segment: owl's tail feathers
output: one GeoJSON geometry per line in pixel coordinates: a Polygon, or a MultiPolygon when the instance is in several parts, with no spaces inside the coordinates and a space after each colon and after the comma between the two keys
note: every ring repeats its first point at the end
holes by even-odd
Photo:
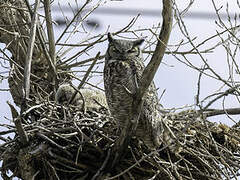
{"type": "MultiPolygon", "coordinates": [[[[155,150],[159,148],[161,146],[163,149],[168,148],[172,153],[177,154],[181,152],[182,150],[182,144],[175,135],[171,128],[173,124],[173,121],[169,119],[168,120],[168,116],[159,116],[157,122],[153,128],[152,135],[152,139],[151,143],[145,141],[145,143],[150,149],[155,150]]],[[[145,139],[146,141],[146,138],[145,139]]]]}
{"type": "Polygon", "coordinates": [[[181,142],[179,142],[178,138],[177,138],[169,126],[172,122],[168,119],[167,118],[166,116],[161,122],[162,122],[162,131],[163,129],[162,137],[162,141],[165,146],[168,147],[168,148],[172,153],[177,154],[181,152],[182,151],[182,147],[181,142]]]}

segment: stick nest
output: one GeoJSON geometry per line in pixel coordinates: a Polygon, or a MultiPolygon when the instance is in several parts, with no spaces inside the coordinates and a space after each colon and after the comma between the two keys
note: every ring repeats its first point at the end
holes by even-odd
{"type": "Polygon", "coordinates": [[[132,139],[124,157],[114,168],[108,168],[109,161],[111,158],[111,149],[119,134],[117,126],[113,119],[109,114],[107,109],[103,107],[98,109],[84,111],[72,106],[59,106],[52,102],[45,102],[32,107],[25,116],[29,118],[24,123],[24,128],[29,137],[29,144],[23,147],[20,142],[19,137],[14,126],[8,126],[9,130],[0,133],[2,134],[15,133],[15,137],[5,142],[0,145],[1,157],[3,164],[1,170],[1,174],[4,179],[8,179],[12,177],[18,177],[24,179],[31,177],[38,179],[59,179],[63,180],[80,179],[186,179],[209,179],[236,178],[238,175],[240,160],[239,152],[240,148],[240,131],[238,126],[231,127],[221,124],[211,123],[204,118],[195,111],[191,110],[178,113],[165,114],[163,118],[171,134],[172,144],[163,143],[156,151],[149,150],[141,141],[134,137],[132,139]],[[11,177],[7,172],[10,170],[13,173],[11,177]]]}

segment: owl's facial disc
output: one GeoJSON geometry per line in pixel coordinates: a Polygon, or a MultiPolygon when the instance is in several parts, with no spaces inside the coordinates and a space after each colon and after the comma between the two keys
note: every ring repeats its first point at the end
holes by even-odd
{"type": "Polygon", "coordinates": [[[112,51],[116,53],[120,53],[120,52],[116,47],[112,46],[110,46],[110,51],[112,51]]]}
{"type": "Polygon", "coordinates": [[[139,47],[135,46],[136,47],[124,48],[119,49],[113,45],[111,46],[110,47],[110,51],[114,52],[115,53],[120,53],[125,54],[134,53],[139,51],[139,47]]]}
{"type": "Polygon", "coordinates": [[[134,53],[139,51],[139,47],[135,46],[135,47],[130,48],[132,49],[127,50],[127,53],[134,53]]]}
{"type": "Polygon", "coordinates": [[[115,39],[113,37],[110,33],[108,33],[108,37],[109,45],[107,52],[109,56],[110,59],[114,60],[119,60],[123,61],[128,60],[132,60],[139,56],[141,53],[141,51],[139,47],[144,41],[144,39],[131,40],[127,40],[115,39]]]}

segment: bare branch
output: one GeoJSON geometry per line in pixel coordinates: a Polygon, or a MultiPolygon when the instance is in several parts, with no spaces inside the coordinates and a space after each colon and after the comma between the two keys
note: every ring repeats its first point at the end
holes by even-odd
{"type": "Polygon", "coordinates": [[[10,108],[12,116],[12,119],[14,119],[18,117],[19,115],[17,111],[13,105],[8,101],[7,102],[7,103],[10,108]]]}
{"type": "Polygon", "coordinates": [[[225,114],[234,115],[239,115],[240,113],[240,108],[230,108],[228,109],[217,109],[205,110],[208,112],[204,112],[204,116],[205,114],[207,118],[208,117],[219,115],[225,114]]]}
{"type": "Polygon", "coordinates": [[[51,11],[50,2],[49,0],[45,0],[44,3],[44,7],[46,20],[48,36],[49,46],[49,53],[52,61],[55,67],[56,63],[55,46],[54,32],[53,31],[52,18],[51,11]]]}
{"type": "Polygon", "coordinates": [[[141,80],[140,85],[139,98],[142,98],[146,90],[149,86],[153,79],[157,70],[158,69],[164,55],[168,42],[171,31],[172,25],[172,10],[172,0],[163,0],[163,9],[162,14],[163,18],[163,22],[160,34],[158,38],[158,42],[151,60],[145,69],[143,73],[143,76],[141,80]]]}
{"type": "Polygon", "coordinates": [[[90,1],[91,0],[86,0],[86,2],[84,4],[78,11],[72,19],[71,21],[67,26],[59,37],[56,42],[56,44],[59,43],[62,38],[66,33],[69,28],[69,26],[70,28],[72,24],[83,10],[90,1]]]}
{"type": "MultiPolygon", "coordinates": [[[[49,54],[48,49],[46,45],[46,39],[45,34],[39,23],[37,25],[37,36],[39,39],[41,47],[42,47],[43,53],[47,61],[50,68],[50,71],[53,73],[50,75],[57,77],[57,73],[55,68],[55,64],[52,62],[55,62],[51,60],[51,56],[49,54]]],[[[31,15],[32,17],[33,13],[32,11],[29,3],[28,0],[24,0],[29,12],[31,15]]],[[[49,73],[48,75],[50,76],[49,73]]]]}
{"type": "Polygon", "coordinates": [[[233,87],[227,90],[221,94],[216,97],[207,104],[204,108],[205,110],[209,108],[211,105],[219,99],[230,94],[233,94],[234,92],[238,93],[237,90],[237,88],[240,86],[238,85],[239,86],[233,87]]]}
{"type": "Polygon", "coordinates": [[[14,120],[14,121],[18,134],[20,138],[20,140],[23,146],[27,145],[29,141],[28,135],[27,134],[23,127],[22,122],[23,119],[19,117],[15,119],[14,120]]]}
{"type": "Polygon", "coordinates": [[[46,20],[48,36],[49,46],[49,53],[51,58],[53,62],[53,64],[56,64],[55,59],[56,58],[55,55],[55,44],[53,28],[52,22],[52,18],[51,11],[50,2],[49,0],[45,0],[44,3],[44,7],[46,20]]]}
{"type": "MultiPolygon", "coordinates": [[[[96,63],[99,58],[100,54],[100,52],[98,52],[95,58],[95,60],[94,60],[89,68],[86,73],[78,87],[78,90],[80,90],[84,84],[89,75],[92,70],[92,69],[96,63]]],[[[75,91],[75,93],[74,93],[69,101],[69,104],[71,104],[71,103],[74,99],[76,96],[78,92],[79,91],[75,91]]]]}
{"type": "Polygon", "coordinates": [[[30,38],[29,40],[27,54],[25,62],[24,77],[24,96],[25,100],[29,98],[30,86],[30,79],[31,67],[32,55],[34,46],[36,31],[37,22],[38,18],[38,14],[37,11],[39,7],[40,1],[41,0],[36,0],[35,3],[34,9],[34,13],[32,17],[31,27],[30,32],[30,38]]]}
{"type": "Polygon", "coordinates": [[[19,115],[14,106],[8,101],[7,102],[7,103],[11,110],[13,120],[15,124],[16,128],[17,131],[20,138],[20,142],[21,142],[23,146],[27,145],[27,144],[29,140],[28,136],[25,130],[24,130],[21,120],[22,122],[22,118],[19,115]]]}

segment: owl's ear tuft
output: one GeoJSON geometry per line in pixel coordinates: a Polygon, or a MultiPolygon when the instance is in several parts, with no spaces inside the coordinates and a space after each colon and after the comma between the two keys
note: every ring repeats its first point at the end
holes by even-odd
{"type": "Polygon", "coordinates": [[[110,43],[114,40],[112,35],[113,34],[109,33],[107,34],[109,43],[110,43]]]}
{"type": "Polygon", "coordinates": [[[134,46],[139,46],[146,40],[144,39],[139,39],[134,41],[134,46]]]}

